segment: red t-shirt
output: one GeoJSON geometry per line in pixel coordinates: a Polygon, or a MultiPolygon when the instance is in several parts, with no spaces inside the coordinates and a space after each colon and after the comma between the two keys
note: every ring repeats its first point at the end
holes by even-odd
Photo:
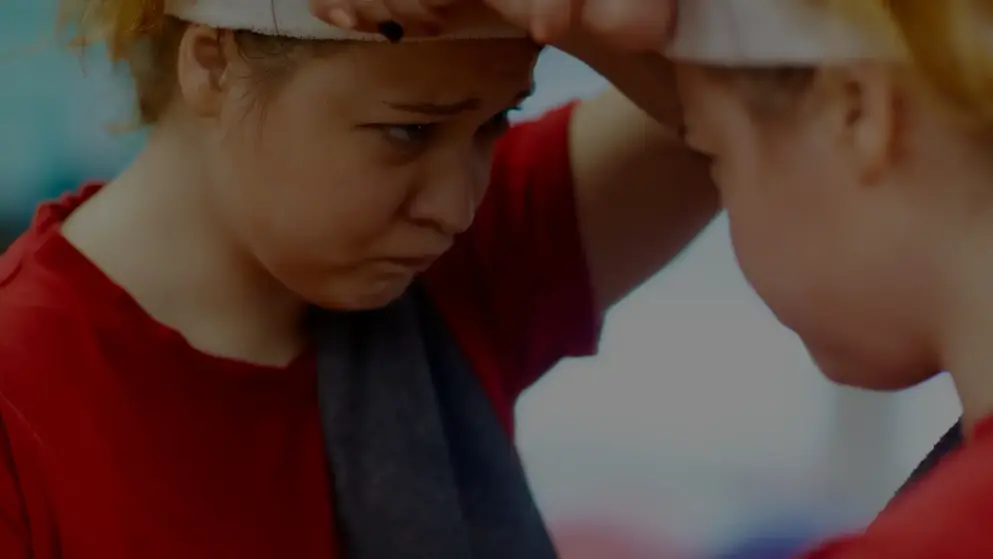
{"type": "MultiPolygon", "coordinates": [[[[0,557],[7,559],[106,559],[335,558],[337,551],[323,457],[312,356],[282,368],[261,367],[197,352],[176,332],[152,320],[122,288],[114,284],[60,235],[60,223],[98,187],[91,187],[40,209],[31,227],[0,260],[0,557]]],[[[497,150],[491,188],[473,226],[427,275],[426,283],[510,432],[515,398],[561,357],[593,353],[599,328],[576,220],[567,147],[568,107],[512,129],[497,150]]]]}
{"type": "Polygon", "coordinates": [[[888,506],[863,533],[829,542],[808,555],[804,559],[993,559],[993,418],[989,418],[979,424],[965,446],[946,457],[930,472],[888,506]]]}

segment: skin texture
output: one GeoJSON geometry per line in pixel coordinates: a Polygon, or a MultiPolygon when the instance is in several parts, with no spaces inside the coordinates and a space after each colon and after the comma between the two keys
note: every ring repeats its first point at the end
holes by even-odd
{"type": "Polygon", "coordinates": [[[262,92],[226,33],[194,25],[187,32],[179,48],[177,99],[132,167],[73,215],[65,227],[65,236],[129,291],[158,319],[188,334],[194,344],[216,353],[275,363],[289,360],[303,342],[299,318],[307,302],[342,309],[373,308],[390,302],[468,226],[487,187],[493,147],[506,125],[506,114],[532,89],[532,69],[539,49],[529,41],[519,40],[403,45],[346,45],[304,59],[276,90],[262,92]],[[195,251],[203,265],[192,271],[168,267],[169,255],[195,251]]]}
{"type": "MultiPolygon", "coordinates": [[[[538,47],[528,40],[440,41],[426,43],[314,45],[288,57],[285,65],[264,61],[279,79],[275,86],[249,70],[228,33],[192,25],[179,46],[176,96],[135,164],[71,217],[64,230],[70,241],[129,292],[158,320],[178,330],[200,350],[254,362],[284,364],[307,342],[300,318],[307,303],[346,309],[375,308],[392,300],[470,224],[487,185],[494,144],[505,126],[505,112],[532,88],[531,74],[538,47]],[[192,260],[203,264],[186,270],[170,264],[192,260]],[[436,105],[461,105],[459,111],[441,110],[436,105]]],[[[569,131],[576,208],[597,305],[601,314],[674,258],[716,214],[717,204],[704,159],[687,148],[666,122],[680,120],[672,69],[660,56],[634,58],[585,39],[570,42],[575,51],[635,101],[613,89],[576,107],[569,131]]]]}
{"type": "Polygon", "coordinates": [[[382,305],[400,294],[420,268],[441,255],[470,224],[487,187],[494,144],[506,127],[506,114],[529,94],[536,48],[524,40],[491,44],[471,41],[459,49],[429,45],[409,45],[396,50],[385,45],[357,46],[304,65],[253,125],[241,116],[251,109],[247,92],[234,89],[226,100],[231,107],[222,113],[218,160],[229,161],[221,171],[231,180],[214,184],[216,200],[244,243],[276,279],[309,301],[339,308],[363,308],[382,305]],[[396,264],[389,259],[421,259],[417,265],[396,264]]]}
{"type": "MultiPolygon", "coordinates": [[[[545,44],[557,44],[568,37],[578,24],[603,42],[617,48],[635,51],[658,51],[669,37],[677,3],[673,0],[487,0],[486,4],[506,20],[529,32],[534,39],[545,44]]],[[[415,35],[436,33],[452,11],[473,4],[458,0],[310,0],[311,11],[316,16],[337,27],[375,32],[380,23],[391,20],[401,22],[409,33],[415,35]]]]}
{"type": "Polygon", "coordinates": [[[985,371],[992,360],[988,342],[993,306],[988,287],[993,278],[993,266],[982,256],[993,239],[990,170],[983,146],[967,135],[914,79],[887,65],[866,63],[820,72],[805,91],[760,110],[756,98],[763,90],[751,91],[716,70],[697,66],[680,66],[678,73],[690,144],[712,157],[711,170],[730,218],[733,246],[746,277],[780,320],[799,335],[828,378],[844,384],[876,389],[895,389],[915,385],[942,370],[951,370],[970,417],[978,417],[993,410],[982,394],[992,393],[985,371]]]}

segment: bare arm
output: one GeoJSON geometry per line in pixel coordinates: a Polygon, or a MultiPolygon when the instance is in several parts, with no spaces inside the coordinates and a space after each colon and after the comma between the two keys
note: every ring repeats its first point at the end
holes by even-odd
{"type": "Polygon", "coordinates": [[[718,194],[712,184],[707,159],[688,149],[679,138],[677,129],[681,124],[681,114],[671,64],[659,55],[629,54],[610,51],[585,40],[564,45],[564,49],[584,61],[611,81],[615,87],[579,105],[571,123],[570,147],[579,219],[592,281],[599,308],[603,312],[673,260],[715,216],[718,210],[718,194]]]}

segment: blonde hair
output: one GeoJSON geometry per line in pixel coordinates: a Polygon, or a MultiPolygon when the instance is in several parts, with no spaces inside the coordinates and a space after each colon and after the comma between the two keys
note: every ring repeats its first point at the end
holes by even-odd
{"type": "MultiPolygon", "coordinates": [[[[105,44],[111,63],[128,65],[136,94],[138,123],[142,125],[154,124],[161,118],[173,97],[176,85],[176,68],[179,45],[188,24],[165,14],[165,0],[60,0],[59,24],[62,29],[72,28],[74,35],[69,45],[81,49],[93,44],[105,44]]],[[[295,59],[288,56],[305,46],[319,47],[316,42],[265,36],[245,31],[236,31],[234,37],[240,53],[257,76],[260,93],[271,93],[273,88],[290,70],[295,59]]]]}
{"type": "MultiPolygon", "coordinates": [[[[815,3],[819,9],[829,10],[841,15],[865,31],[902,45],[910,57],[910,68],[920,81],[935,93],[938,99],[958,114],[973,121],[980,119],[987,128],[993,128],[993,0],[807,0],[815,3]]],[[[817,73],[817,68],[784,67],[718,71],[743,87],[750,101],[764,110],[781,106],[783,98],[791,98],[806,89],[817,73]]]]}
{"type": "Polygon", "coordinates": [[[830,8],[838,11],[872,32],[884,34],[902,41],[911,58],[913,68],[923,81],[928,86],[955,110],[993,123],[993,0],[827,0],[830,8]]]}

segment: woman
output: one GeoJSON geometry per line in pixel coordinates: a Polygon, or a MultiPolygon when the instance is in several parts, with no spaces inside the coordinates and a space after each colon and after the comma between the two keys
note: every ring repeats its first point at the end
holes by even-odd
{"type": "Polygon", "coordinates": [[[729,215],[732,240],[744,274],[781,321],[799,335],[826,376],[838,383],[876,390],[892,390],[913,386],[945,370],[951,371],[962,405],[967,441],[897,498],[862,534],[827,544],[809,557],[818,559],[973,558],[993,556],[993,537],[987,531],[993,519],[993,382],[988,334],[993,313],[991,246],[993,239],[993,179],[989,151],[993,128],[993,24],[993,3],[987,1],[939,2],[928,0],[840,0],[818,3],[754,0],[746,5],[716,0],[681,3],[677,36],[668,53],[684,63],[676,71],[685,108],[689,143],[712,158],[712,172],[729,215]]]}
{"type": "MultiPolygon", "coordinates": [[[[0,556],[7,558],[218,558],[549,557],[553,553],[510,442],[513,403],[519,394],[564,356],[593,353],[602,316],[612,304],[672,258],[712,217],[716,206],[703,161],[616,92],[550,112],[538,121],[508,128],[506,115],[530,90],[536,45],[477,8],[453,9],[435,41],[392,45],[324,26],[294,0],[198,1],[76,0],[65,12],[130,66],[147,145],[117,178],[42,206],[29,230],[0,259],[0,363],[0,556]]],[[[637,94],[676,102],[671,80],[633,80],[647,66],[572,37],[569,43],[621,83],[640,83],[637,94]]]]}

